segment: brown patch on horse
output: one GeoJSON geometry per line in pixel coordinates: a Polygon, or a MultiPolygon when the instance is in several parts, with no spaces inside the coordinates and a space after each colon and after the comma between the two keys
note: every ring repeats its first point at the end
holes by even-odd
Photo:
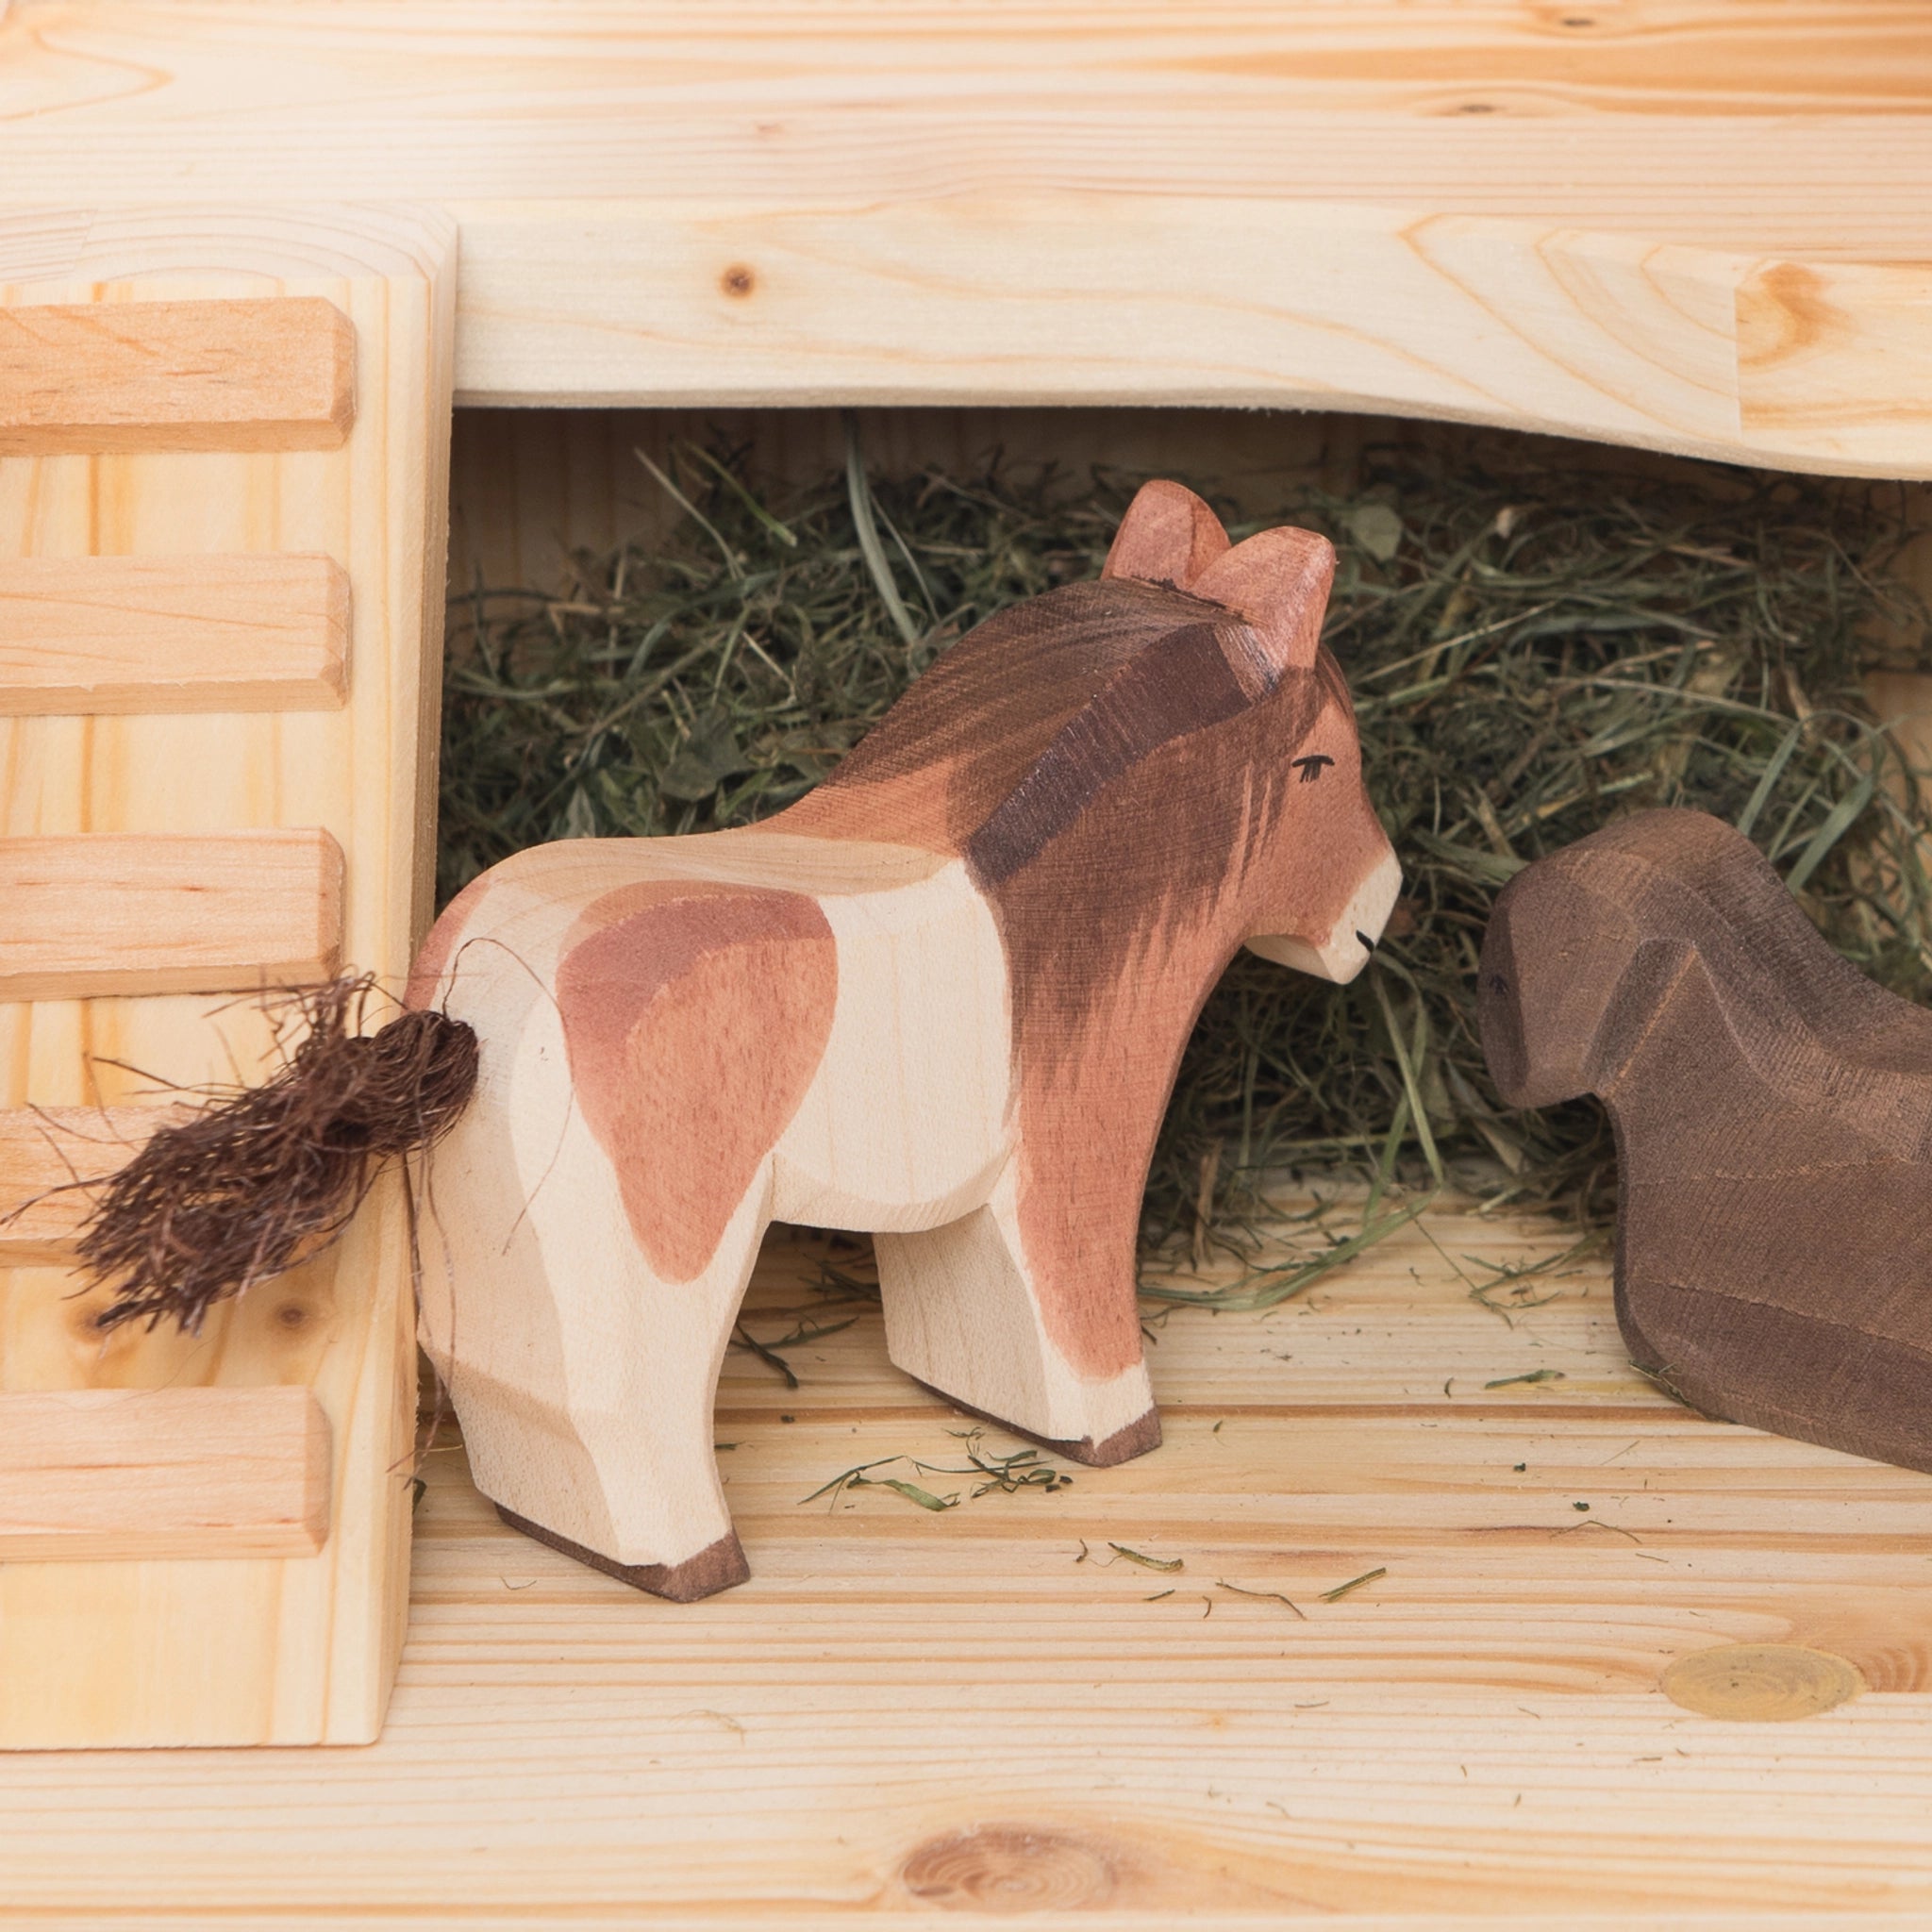
{"type": "Polygon", "coordinates": [[[987,886],[1008,954],[1020,1157],[1018,1206],[1025,1255],[1051,1334],[1077,1372],[1109,1376],[1141,1359],[1138,1314],[1131,1292],[1140,1211],[1156,1137],[1185,1042],[1206,996],[1243,937],[1235,917],[1239,880],[1255,848],[1273,835],[1289,785],[1267,780],[1244,826],[1224,809],[1200,809],[1208,793],[1228,791],[1219,762],[1241,758],[1224,733],[1201,731],[1145,757],[1121,798],[1096,801],[1077,822],[987,886]]]}
{"type": "Polygon", "coordinates": [[[556,987],[575,1092],[589,1125],[613,1164],[630,1227],[651,1267],[666,1280],[691,1280],[708,1264],[736,1208],[804,1097],[825,1049],[836,1001],[838,970],[834,936],[818,904],[804,894],[692,882],[658,881],[608,892],[586,909],[564,950],[556,987]]]}
{"type": "Polygon", "coordinates": [[[1236,681],[1212,635],[1185,638],[1163,671],[1191,686],[1195,728],[1150,750],[1069,820],[1053,826],[988,825],[986,882],[1008,955],[1021,1155],[1020,1208],[1025,1248],[1056,1341],[1082,1374],[1110,1375],[1139,1359],[1141,1340],[1130,1292],[1141,1205],[1156,1136],[1186,1041],[1220,972],[1249,933],[1271,926],[1276,903],[1352,883],[1384,840],[1355,782],[1339,781],[1318,801],[1351,814],[1346,843],[1326,852],[1318,829],[1305,843],[1283,833],[1290,808],[1315,808],[1290,761],[1322,717],[1338,718],[1329,679],[1319,672],[1289,673],[1265,703],[1231,705],[1236,681]]]}

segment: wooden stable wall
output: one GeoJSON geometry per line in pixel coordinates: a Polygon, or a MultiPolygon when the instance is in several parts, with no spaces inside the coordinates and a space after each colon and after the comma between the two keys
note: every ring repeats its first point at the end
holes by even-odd
{"type": "MultiPolygon", "coordinates": [[[[428,912],[451,348],[453,226],[434,211],[199,211],[193,221],[65,207],[0,216],[0,1194],[7,1208],[122,1160],[165,1107],[167,1085],[244,1077],[262,1067],[269,1039],[253,993],[358,967],[399,980],[428,912]]],[[[414,1361],[408,1261],[400,1197],[389,1190],[337,1252],[213,1314],[199,1337],[92,1325],[105,1300],[67,1272],[76,1197],[54,1195],[0,1232],[0,1745],[365,1741],[378,1731],[405,1624],[414,1361]]]]}
{"type": "MultiPolygon", "coordinates": [[[[456,411],[451,461],[449,595],[457,600],[478,584],[552,593],[565,581],[578,550],[605,555],[625,541],[657,541],[685,514],[645,470],[639,452],[663,468],[679,443],[743,451],[750,475],[781,487],[815,484],[841,475],[847,458],[843,412],[812,407],[782,409],[461,408],[456,411]]],[[[1100,467],[1136,477],[1156,475],[1206,480],[1257,512],[1276,508],[1287,489],[1309,479],[1348,487],[1363,440],[1414,430],[1394,421],[1332,413],[1071,407],[1051,408],[894,408],[859,412],[863,458],[874,475],[907,475],[930,465],[964,475],[994,454],[1020,467],[1053,466],[1078,478],[1100,467]]]]}
{"type": "MultiPolygon", "coordinates": [[[[578,551],[601,557],[625,542],[659,541],[683,513],[644,469],[640,452],[663,468],[679,442],[743,451],[752,475],[783,485],[811,484],[839,474],[846,458],[843,411],[819,408],[652,409],[576,407],[534,408],[458,408],[455,417],[451,463],[449,595],[458,600],[480,584],[552,594],[567,581],[578,551]]],[[[1548,458],[1602,470],[1627,484],[1694,476],[1696,469],[1669,457],[1586,442],[1497,436],[1403,418],[1323,410],[1154,408],[1126,404],[1110,408],[901,407],[858,411],[863,458],[874,474],[907,476],[930,464],[961,475],[995,453],[1019,467],[1052,466],[1077,478],[1099,467],[1130,478],[1167,475],[1213,490],[1245,514],[1269,514],[1307,483],[1343,491],[1356,486],[1365,448],[1418,442],[1450,452],[1480,446],[1502,465],[1548,458]]],[[[1925,533],[1902,558],[1902,570],[1932,602],[1932,491],[1909,482],[1901,487],[1908,519],[1925,533]]]]}

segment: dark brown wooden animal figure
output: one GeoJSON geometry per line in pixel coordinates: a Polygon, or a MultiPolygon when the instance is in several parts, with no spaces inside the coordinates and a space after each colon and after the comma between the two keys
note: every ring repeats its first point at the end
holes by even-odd
{"type": "Polygon", "coordinates": [[[1823,941],[1770,864],[1740,832],[1700,812],[1666,809],[1635,815],[1526,868],[1500,895],[1483,945],[1479,999],[1484,1049],[1501,1092],[1513,1105],[1538,1108],[1590,1092],[1603,1098],[1615,1127],[1621,1180],[1615,1291],[1624,1338],[1637,1364],[1699,1408],[1721,1417],[1908,1467],[1932,1470],[1932,1016],[1870,982],[1823,941]]]}
{"type": "Polygon", "coordinates": [[[1158,1442],[1136,1309],[1135,1242],[1148,1160],[1182,1049],[1204,998],[1240,945],[1334,981],[1359,971],[1394,899],[1400,872],[1362,787],[1353,711],[1341,672],[1319,641],[1333,552],[1318,535],[1276,528],[1233,547],[1207,506],[1175,485],[1149,484],[1126,514],[1101,580],[1057,590],[991,619],[946,653],[818,791],[758,827],[680,839],[570,841],[525,851],[479,878],[447,909],[422,954],[412,997],[474,1024],[481,1043],[477,1097],[433,1158],[422,1334],[459,1411],[478,1483],[516,1524],[650,1591],[689,1598],[745,1575],[713,1465],[710,1416],[718,1370],[761,1237],[772,1220],[876,1232],[889,1350],[899,1366],[960,1403],[1094,1464],[1120,1461],[1158,1442]]]}

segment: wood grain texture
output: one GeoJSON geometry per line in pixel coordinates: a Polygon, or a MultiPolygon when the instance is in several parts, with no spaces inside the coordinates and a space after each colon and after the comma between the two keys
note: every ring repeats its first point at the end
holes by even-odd
{"type": "Polygon", "coordinates": [[[1489,0],[1382,0],[1284,8],[1262,0],[1178,11],[1074,0],[1044,12],[1006,0],[894,6],[732,0],[697,15],[668,0],[569,0],[536,16],[485,0],[426,0],[403,32],[379,0],[313,10],[293,0],[203,14],[145,0],[16,0],[5,23],[7,195],[20,202],[200,202],[213,178],[254,200],[607,201],[645,192],[714,206],[926,199],[1051,185],[1132,197],[1151,191],[1404,204],[1424,182],[1442,210],[1629,227],[1705,245],[1910,260],[1922,247],[1932,69],[1914,0],[1879,0],[1849,9],[1824,0],[1651,0],[1582,14],[1489,0]]]}
{"type": "Polygon", "coordinates": [[[1665,810],[1637,813],[1524,869],[1500,894],[1484,941],[1479,996],[1485,1051],[1500,1091],[1514,1106],[1543,1106],[1594,1092],[1615,1122],[1619,1153],[1618,1312],[1638,1366],[1707,1412],[1918,1469],[1932,1469],[1932,1403],[1925,1392],[1932,1324],[1927,1299],[1926,1144],[1932,1141],[1932,1015],[1869,981],[1824,941],[1772,866],[1741,833],[1703,812],[1665,810]]]}
{"type": "Polygon", "coordinates": [[[0,1562],[308,1557],[320,1549],[326,1538],[331,1472],[329,1422],[313,1393],[307,1389],[94,1390],[0,1395],[0,1562]]]}
{"type": "Polygon", "coordinates": [[[1135,1250],[1145,1176],[1182,1048],[1205,997],[1240,946],[1337,982],[1363,967],[1395,896],[1400,870],[1367,797],[1345,680],[1319,641],[1334,552],[1310,531],[1269,529],[1232,548],[1209,507],[1175,483],[1150,482],[1126,512],[1101,581],[1058,589],[998,614],[947,651],[813,794],[758,827],[695,838],[565,841],[523,852],[474,880],[444,913],[419,960],[410,993],[476,1028],[483,1070],[476,1099],[432,1158],[423,1296],[425,1342],[464,1420],[482,1487],[514,1518],[662,1593],[688,1596],[742,1574],[709,1448],[711,1390],[759,1240],[774,1218],[877,1232],[892,1358],[924,1383],[1092,1465],[1116,1462],[1158,1443],[1135,1300],[1135,1250]]]}
{"type": "MultiPolygon", "coordinates": [[[[446,202],[464,233],[458,386],[469,401],[1060,403],[1080,396],[1193,405],[1370,408],[1504,424],[1799,468],[1924,475],[1924,385],[1896,378],[1928,359],[1924,235],[1932,213],[1932,66],[1912,0],[1857,7],[1639,0],[1595,10],[1451,0],[1153,11],[1091,0],[1053,8],[749,5],[706,10],[577,1],[535,18],[479,0],[430,0],[402,28],[388,8],[274,4],[214,15],[136,1],[28,0],[0,26],[0,196],[192,207],[214,179],[266,204],[410,197],[446,202]],[[1810,278],[1833,322],[1825,352],[1764,357],[1765,335],[1810,278]]],[[[30,237],[41,260],[61,263],[100,245],[87,223],[41,215],[30,237]]]]}
{"type": "Polygon", "coordinates": [[[1677,1658],[1664,1673],[1659,1685],[1672,1701],[1701,1715],[1735,1722],[1790,1722],[1817,1715],[1845,1703],[1864,1689],[1857,1668],[1832,1654],[1799,1645],[1726,1645],[1677,1658]]]}
{"type": "Polygon", "coordinates": [[[1759,263],[1740,284],[1737,299],[1740,425],[1747,441],[1773,443],[1813,458],[1811,468],[1884,475],[1923,476],[1923,443],[1928,426],[1914,401],[1932,382],[1932,273],[1921,264],[1788,263],[1759,263]]]}
{"type": "Polygon", "coordinates": [[[27,558],[0,562],[0,714],[147,714],[196,711],[273,711],[340,708],[344,698],[351,593],[345,571],[331,558],[233,555],[199,558],[27,558]]]}
{"type": "MultiPolygon", "coordinates": [[[[759,1341],[854,1317],[853,1326],[785,1349],[800,1388],[742,1348],[726,1356],[716,1440],[753,1581],[698,1606],[658,1605],[507,1529],[471,1485],[453,1436],[425,1460],[409,1640],[389,1728],[370,1751],[190,1755],[0,1759],[0,1846],[15,1914],[58,1925],[119,1916],[415,1926],[922,1927],[1041,1900],[1036,1924],[1241,1929],[1326,1917],[1360,1932],[1491,1932],[1500,1924],[1624,1932],[1904,1932],[1932,1907],[1927,1712],[1932,1712],[1931,1478],[1695,1417],[1630,1369],[1617,1335],[1607,1260],[1577,1260],[1522,1284],[1546,1302],[1499,1320],[1469,1296],[1493,1271],[1562,1255],[1567,1227],[1442,1208],[1273,1314],[1158,1318],[1149,1361],[1168,1436],[1156,1454],[1057,1489],[974,1498],[969,1477],[913,1476],[959,1504],[936,1516],[882,1487],[802,1502],[856,1463],[898,1454],[961,1468],[960,1419],[890,1366],[879,1309],[814,1291],[824,1242],[772,1241],[745,1304],[759,1341]],[[1657,1687],[1676,1659],[1733,1644],[1798,1644],[1846,1658],[1870,1687],[1849,1704],[1791,1724],[1741,1724],[1689,1712],[1657,1687]],[[1114,1555],[1112,1541],[1184,1568],[1157,1574],[1114,1555]],[[1328,1604],[1320,1594],[1378,1567],[1388,1574],[1328,1604]],[[1565,1379],[1485,1389],[1541,1366],[1565,1379]]],[[[1261,1259],[1280,1263],[1315,1243],[1292,1230],[1261,1259]]],[[[982,1451],[1023,1446],[989,1429],[982,1451]]]]}
{"type": "Polygon", "coordinates": [[[0,1260],[8,1265],[58,1265],[66,1261],[95,1194],[87,1184],[108,1176],[124,1166],[157,1127],[190,1118],[190,1108],[153,1103],[111,1108],[25,1108],[0,1110],[0,1260]]]}
{"type": "Polygon", "coordinates": [[[265,300],[51,305],[0,311],[0,456],[211,450],[276,451],[337,448],[354,418],[354,329],[340,308],[318,297],[287,297],[265,300]]]}
{"type": "MultiPolygon", "coordinates": [[[[0,216],[0,307],[308,299],[325,303],[354,326],[356,417],[341,447],[285,453],[210,451],[0,458],[0,556],[42,558],[329,558],[351,585],[348,691],[341,708],[251,713],[0,716],[0,839],[325,831],[345,858],[341,957],[400,983],[428,911],[454,291],[452,224],[435,211],[401,207],[250,210],[203,205],[157,224],[115,209],[16,209],[0,216]]],[[[103,1341],[92,1322],[101,1304],[60,1268],[13,1265],[0,1275],[0,1386],[8,1390],[307,1386],[328,1415],[335,1451],[328,1540],[317,1555],[210,1563],[162,1559],[0,1565],[0,1678],[33,1694],[0,1697],[0,1746],[366,1741],[379,1729],[406,1612],[414,1357],[402,1198],[385,1188],[340,1249],[210,1317],[199,1338],[135,1332],[103,1341]]],[[[195,1087],[254,1074],[273,1060],[267,1027],[245,997],[178,994],[18,1003],[0,1011],[0,1099],[8,1108],[118,1106],[154,1100],[157,1080],[195,1087]]]]}
{"type": "Polygon", "coordinates": [[[1650,232],[1593,231],[1435,212],[1426,197],[1386,208],[1309,201],[1056,192],[845,208],[734,207],[697,219],[686,206],[608,201],[580,209],[458,203],[466,253],[458,392],[469,402],[761,406],[1127,401],[1158,406],[1343,408],[1469,421],[1816,471],[1923,476],[1926,425],[1913,387],[1895,378],[1932,354],[1927,271],[1840,268],[1672,243],[1650,232]],[[1787,340],[1786,304],[1806,286],[1829,337],[1799,354],[1787,340]]]}
{"type": "Polygon", "coordinates": [[[342,855],[327,832],[291,830],[187,837],[164,834],[103,834],[0,840],[0,897],[8,905],[9,930],[0,943],[0,999],[16,1001],[287,988],[328,977],[340,963],[342,911],[342,855]]]}

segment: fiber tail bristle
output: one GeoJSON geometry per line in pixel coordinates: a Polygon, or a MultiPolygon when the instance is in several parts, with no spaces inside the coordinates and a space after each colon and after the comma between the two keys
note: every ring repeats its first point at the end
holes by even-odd
{"type": "Polygon", "coordinates": [[[287,996],[284,1011],[303,1026],[303,1037],[279,1071],[262,1084],[213,1095],[193,1119],[158,1129],[125,1166],[102,1184],[78,1242],[78,1261],[114,1298],[95,1320],[102,1330],[143,1319],[150,1328],[167,1318],[194,1334],[210,1307],[308,1259],[344,1231],[386,1160],[427,1150],[456,1122],[476,1086],[477,1041],[470,1026],[433,1010],[408,1009],[372,1034],[360,1031],[375,986],[372,976],[346,976],[287,996]]]}

